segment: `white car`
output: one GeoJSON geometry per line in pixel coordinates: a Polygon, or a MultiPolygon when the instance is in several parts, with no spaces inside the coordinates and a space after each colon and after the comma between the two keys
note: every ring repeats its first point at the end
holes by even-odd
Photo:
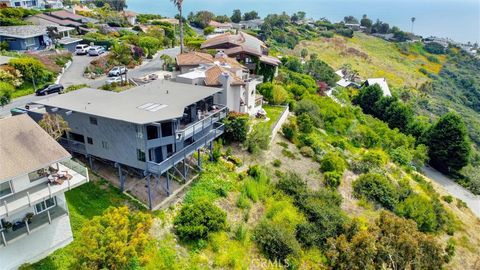
{"type": "Polygon", "coordinates": [[[98,56],[104,53],[105,51],[105,49],[103,47],[99,46],[91,46],[88,51],[89,56],[98,56]]]}
{"type": "Polygon", "coordinates": [[[125,78],[124,77],[120,77],[118,76],[116,77],[111,77],[106,80],[106,84],[114,84],[112,83],[120,84],[125,82],[125,78]]]}
{"type": "Polygon", "coordinates": [[[126,67],[122,66],[116,66],[110,70],[108,74],[108,76],[112,77],[117,76],[119,76],[125,74],[127,71],[126,67]]]}
{"type": "Polygon", "coordinates": [[[90,49],[90,46],[86,44],[80,44],[75,47],[75,54],[78,55],[85,55],[87,54],[89,49],[90,49]]]}

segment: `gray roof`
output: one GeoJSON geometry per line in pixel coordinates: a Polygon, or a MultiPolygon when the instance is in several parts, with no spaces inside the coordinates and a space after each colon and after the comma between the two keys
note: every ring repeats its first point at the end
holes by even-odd
{"type": "Polygon", "coordinates": [[[84,39],[79,38],[65,37],[58,40],[59,45],[60,44],[65,45],[75,43],[77,43],[83,40],[84,39]]]}
{"type": "Polygon", "coordinates": [[[162,80],[159,80],[118,93],[109,91],[87,88],[82,89],[61,95],[57,95],[49,98],[38,101],[36,103],[48,106],[117,120],[138,124],[145,124],[179,118],[182,118],[185,107],[210,96],[222,90],[221,88],[215,88],[178,83],[162,80]]]}
{"type": "Polygon", "coordinates": [[[71,156],[66,150],[27,115],[23,115],[8,117],[0,120],[0,182],[14,178],[45,167],[51,164],[70,158],[71,156]]]}
{"type": "MultiPolygon", "coordinates": [[[[47,27],[50,25],[23,25],[21,26],[4,26],[0,27],[0,36],[4,36],[16,38],[22,38],[22,39],[45,35],[47,34],[47,27]]],[[[52,25],[50,26],[57,27],[59,32],[63,32],[71,30],[74,30],[74,28],[61,26],[57,25],[52,25]]]]}

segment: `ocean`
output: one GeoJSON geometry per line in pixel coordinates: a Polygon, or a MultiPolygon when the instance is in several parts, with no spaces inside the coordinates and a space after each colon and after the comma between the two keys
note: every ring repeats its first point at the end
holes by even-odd
{"type": "MultiPolygon", "coordinates": [[[[390,26],[397,26],[403,30],[411,31],[411,16],[416,18],[412,31],[423,36],[431,36],[446,37],[461,42],[480,42],[480,0],[305,0],[301,1],[293,0],[184,0],[184,11],[185,15],[192,11],[208,10],[218,15],[231,15],[234,9],[239,9],[243,12],[255,10],[263,17],[269,14],[285,12],[289,14],[299,11],[305,11],[308,18],[318,19],[324,17],[334,22],[342,20],[344,16],[352,15],[360,19],[363,14],[367,14],[373,21],[379,19],[390,24],[390,26]]],[[[173,16],[178,13],[170,0],[127,0],[128,9],[140,13],[152,13],[164,16],[173,16]]]]}

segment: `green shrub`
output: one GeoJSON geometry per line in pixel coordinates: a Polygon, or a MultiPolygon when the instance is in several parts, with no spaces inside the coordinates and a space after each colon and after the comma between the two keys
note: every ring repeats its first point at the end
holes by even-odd
{"type": "Polygon", "coordinates": [[[414,220],[417,224],[419,230],[425,232],[432,232],[437,230],[438,226],[435,210],[431,202],[426,198],[422,196],[417,194],[413,194],[403,201],[399,203],[395,209],[395,213],[400,216],[414,220]]]}
{"type": "Polygon", "coordinates": [[[175,217],[174,224],[175,233],[179,236],[179,238],[185,241],[190,241],[202,239],[206,239],[209,233],[223,230],[226,226],[226,213],[212,203],[205,201],[200,201],[184,205],[177,216],[175,217]]]}
{"type": "Polygon", "coordinates": [[[250,209],[251,205],[250,201],[247,195],[245,195],[247,194],[242,192],[237,200],[237,207],[241,208],[242,209],[250,209]]]}
{"type": "Polygon", "coordinates": [[[322,172],[330,172],[335,171],[341,173],[342,175],[346,168],[346,163],[344,159],[338,153],[334,152],[329,152],[321,159],[320,164],[320,168],[322,172]]]}
{"type": "Polygon", "coordinates": [[[296,157],[295,153],[291,152],[291,151],[286,149],[282,149],[282,154],[286,157],[290,158],[291,159],[296,159],[296,157]]]}
{"type": "Polygon", "coordinates": [[[248,137],[245,143],[247,149],[250,153],[255,154],[259,152],[261,150],[267,150],[270,142],[271,134],[270,129],[268,126],[262,125],[257,125],[253,130],[248,136],[248,137]]]}
{"type": "Polygon", "coordinates": [[[387,177],[376,173],[370,173],[366,174],[362,174],[358,179],[353,182],[353,187],[354,193],[357,198],[365,198],[371,201],[378,203],[389,210],[393,210],[398,202],[398,198],[399,196],[396,188],[387,177]]]}
{"type": "Polygon", "coordinates": [[[281,160],[277,159],[275,159],[272,163],[273,166],[278,168],[279,167],[280,167],[282,163],[281,160]]]}
{"type": "Polygon", "coordinates": [[[297,135],[298,129],[296,122],[293,120],[291,120],[287,123],[283,124],[282,128],[282,132],[286,139],[287,139],[291,142],[293,142],[297,135]]]}
{"type": "Polygon", "coordinates": [[[307,186],[306,182],[301,178],[301,176],[296,173],[290,171],[285,174],[282,175],[279,180],[276,186],[286,194],[293,197],[295,199],[296,199],[306,194],[308,189],[307,186]]]}
{"type": "Polygon", "coordinates": [[[297,117],[297,121],[298,125],[300,131],[307,134],[312,132],[314,127],[314,123],[313,122],[308,114],[302,114],[297,117]]]}
{"type": "Polygon", "coordinates": [[[300,250],[300,246],[299,244],[291,232],[287,229],[285,225],[281,224],[276,224],[272,222],[264,220],[257,225],[254,231],[254,239],[257,245],[262,252],[269,260],[285,263],[287,258],[292,255],[296,255],[300,250]]]}
{"type": "Polygon", "coordinates": [[[308,157],[313,157],[315,155],[314,151],[311,147],[307,146],[303,146],[300,150],[300,152],[303,156],[308,157]]]}
{"type": "Polygon", "coordinates": [[[450,195],[446,195],[448,196],[442,196],[442,198],[445,202],[450,203],[454,202],[453,201],[453,197],[450,195]]]}
{"type": "Polygon", "coordinates": [[[342,177],[343,176],[342,174],[335,171],[331,171],[333,172],[328,172],[324,173],[324,182],[327,187],[334,188],[334,189],[338,187],[341,183],[342,177]]]}
{"type": "Polygon", "coordinates": [[[363,154],[360,160],[356,166],[356,169],[361,172],[365,173],[370,171],[373,169],[380,169],[387,164],[388,158],[386,154],[381,150],[380,150],[374,149],[376,150],[370,150],[363,154]]]}
{"type": "Polygon", "coordinates": [[[11,96],[15,89],[11,84],[4,82],[0,82],[0,106],[2,106],[2,107],[9,103],[11,99],[11,96]]]}
{"type": "Polygon", "coordinates": [[[230,112],[227,117],[223,121],[225,127],[225,131],[223,136],[227,142],[238,142],[243,143],[247,139],[247,135],[249,127],[249,118],[248,114],[243,114],[232,112],[230,112]]]}

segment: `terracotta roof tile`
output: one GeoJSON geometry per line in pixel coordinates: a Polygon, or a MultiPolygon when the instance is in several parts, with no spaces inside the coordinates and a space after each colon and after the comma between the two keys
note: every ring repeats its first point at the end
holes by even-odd
{"type": "Polygon", "coordinates": [[[214,62],[214,58],[210,54],[197,52],[188,52],[190,53],[186,53],[180,54],[176,56],[177,64],[177,65],[182,66],[196,66],[196,65],[212,63],[214,62]]]}

